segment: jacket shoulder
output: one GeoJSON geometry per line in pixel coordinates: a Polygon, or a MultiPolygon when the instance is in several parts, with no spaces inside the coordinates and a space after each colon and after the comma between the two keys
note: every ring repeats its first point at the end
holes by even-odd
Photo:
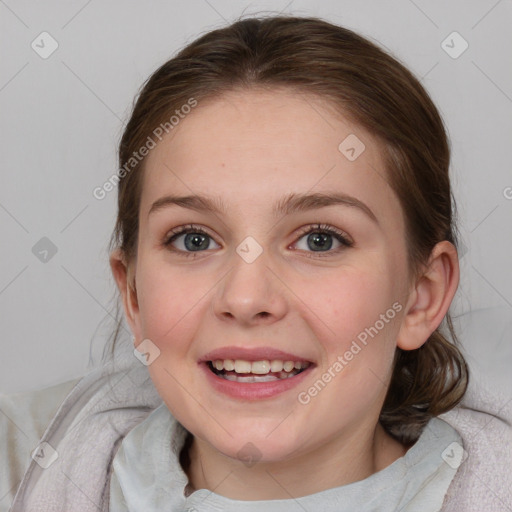
{"type": "Polygon", "coordinates": [[[512,510],[512,438],[512,398],[497,390],[491,393],[487,387],[480,385],[472,388],[459,406],[439,417],[452,425],[460,434],[463,444],[463,459],[445,498],[443,512],[458,512],[512,510]]]}
{"type": "Polygon", "coordinates": [[[68,394],[81,378],[77,378],[44,388],[31,391],[12,393],[0,393],[0,512],[7,512],[15,495],[18,486],[31,459],[31,454],[37,446],[47,427],[68,394]]]}

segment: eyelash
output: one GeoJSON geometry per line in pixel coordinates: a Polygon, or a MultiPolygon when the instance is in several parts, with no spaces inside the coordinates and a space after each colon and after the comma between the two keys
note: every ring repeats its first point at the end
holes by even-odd
{"type": "MultiPolygon", "coordinates": [[[[307,227],[300,231],[297,236],[299,239],[307,234],[314,233],[319,233],[332,235],[336,239],[338,240],[343,247],[337,249],[326,251],[311,251],[310,253],[315,254],[307,257],[327,257],[339,252],[344,248],[352,247],[353,243],[344,232],[325,224],[315,224],[307,227]]],[[[172,247],[171,243],[176,240],[176,238],[184,234],[191,233],[201,234],[209,237],[213,239],[207,232],[200,227],[192,224],[171,230],[172,235],[164,240],[163,245],[173,251],[185,257],[195,257],[197,254],[206,251],[183,251],[172,247]]]]}

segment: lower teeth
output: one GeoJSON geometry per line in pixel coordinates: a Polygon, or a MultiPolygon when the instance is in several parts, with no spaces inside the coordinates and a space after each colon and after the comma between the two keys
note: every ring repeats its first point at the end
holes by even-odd
{"type": "Polygon", "coordinates": [[[301,372],[295,369],[290,372],[285,372],[283,371],[278,373],[263,375],[258,375],[252,374],[248,375],[238,374],[233,371],[223,373],[215,372],[218,376],[227,380],[236,382],[247,383],[251,383],[268,382],[286,379],[292,377],[296,375],[301,372]]]}
{"type": "Polygon", "coordinates": [[[231,381],[246,383],[265,382],[280,380],[279,378],[271,375],[256,376],[252,375],[247,376],[239,375],[241,376],[229,374],[221,374],[220,376],[225,379],[231,381]]]}

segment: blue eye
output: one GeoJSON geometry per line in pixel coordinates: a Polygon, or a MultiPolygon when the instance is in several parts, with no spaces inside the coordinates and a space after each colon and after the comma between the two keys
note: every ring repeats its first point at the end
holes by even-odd
{"type": "Polygon", "coordinates": [[[210,241],[214,241],[209,234],[201,228],[191,225],[183,228],[178,228],[178,231],[173,231],[173,235],[164,242],[164,245],[177,252],[181,252],[186,256],[193,256],[195,252],[201,252],[210,248],[210,241]],[[183,248],[177,248],[171,247],[172,243],[176,241],[184,236],[182,243],[183,248]]]}
{"type": "Polygon", "coordinates": [[[306,237],[306,249],[300,247],[299,249],[313,252],[318,254],[320,257],[325,255],[317,253],[326,253],[325,256],[331,255],[338,252],[341,249],[352,246],[353,242],[342,232],[330,226],[323,224],[315,224],[317,225],[307,227],[301,234],[301,239],[306,237]],[[338,247],[331,251],[333,244],[333,237],[339,245],[338,247]]]}
{"type": "MultiPolygon", "coordinates": [[[[342,232],[330,226],[323,224],[317,224],[305,228],[300,234],[299,241],[307,235],[306,248],[298,248],[302,251],[316,253],[314,256],[327,256],[335,254],[341,250],[352,246],[353,242],[342,232]],[[338,247],[331,250],[333,246],[333,239],[339,244],[338,247]]],[[[217,246],[212,248],[221,248],[207,232],[198,226],[189,225],[172,231],[172,235],[164,241],[164,245],[174,252],[178,253],[186,257],[194,256],[199,252],[203,252],[211,248],[211,241],[217,246]]]]}

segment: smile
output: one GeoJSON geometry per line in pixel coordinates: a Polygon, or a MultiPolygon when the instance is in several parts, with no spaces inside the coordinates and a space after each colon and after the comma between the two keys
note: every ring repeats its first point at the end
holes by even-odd
{"type": "Polygon", "coordinates": [[[219,359],[212,361],[208,361],[208,366],[210,370],[218,376],[228,381],[244,383],[259,383],[276,381],[291,378],[301,373],[310,366],[310,362],[300,361],[267,360],[251,361],[240,359],[232,360],[234,359],[219,359]]]}

